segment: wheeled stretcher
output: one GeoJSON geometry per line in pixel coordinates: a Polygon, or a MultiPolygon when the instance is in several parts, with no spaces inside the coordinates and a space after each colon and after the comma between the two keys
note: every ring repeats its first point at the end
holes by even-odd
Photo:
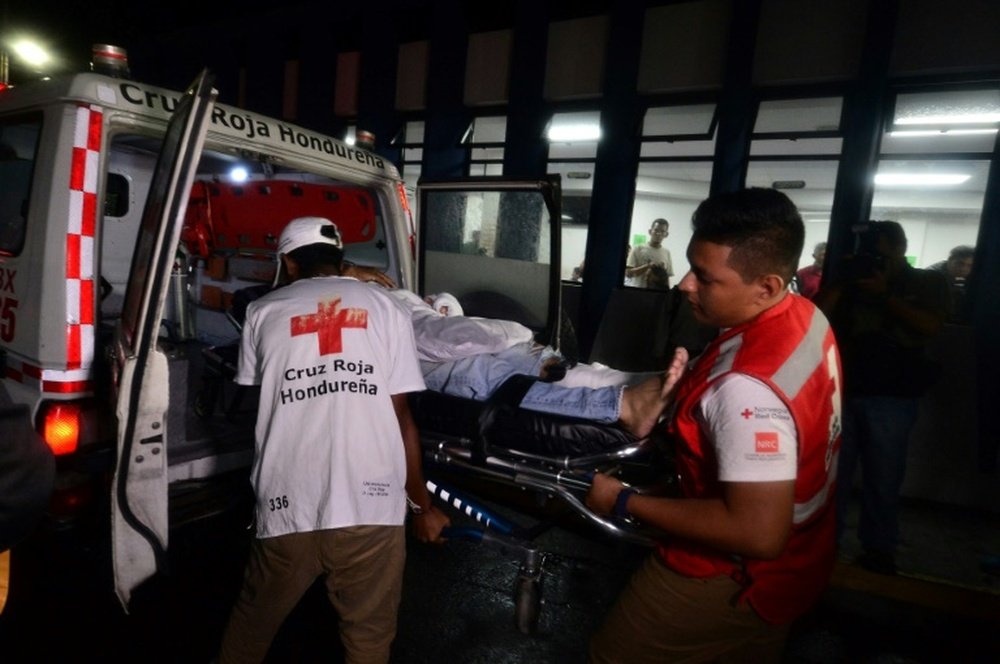
{"type": "MultiPolygon", "coordinates": [[[[562,503],[591,526],[609,536],[640,544],[651,544],[650,536],[633,523],[596,514],[583,503],[595,472],[613,473],[624,481],[640,488],[645,484],[669,487],[674,477],[665,454],[666,446],[657,437],[637,438],[618,426],[520,409],[518,404],[538,377],[514,375],[498,388],[487,401],[479,401],[427,391],[411,395],[411,409],[419,430],[429,477],[433,477],[435,468],[444,468],[469,478],[486,479],[534,492],[562,503]]],[[[218,404],[230,418],[243,401],[243,388],[236,386],[230,399],[221,398],[236,374],[237,343],[203,348],[202,356],[204,362],[203,387],[196,396],[195,411],[201,418],[210,416],[218,404]]],[[[229,317],[239,331],[247,305],[267,287],[238,290],[229,317]]]]}
{"type": "MultiPolygon", "coordinates": [[[[540,615],[545,555],[533,541],[553,523],[526,529],[481,506],[479,491],[485,482],[519,489],[560,506],[587,526],[607,536],[640,545],[652,545],[653,535],[637,523],[594,513],[584,502],[595,472],[612,473],[636,488],[668,486],[674,477],[664,441],[654,437],[638,438],[618,426],[533,412],[517,406],[536,378],[514,375],[485,402],[426,391],[410,395],[410,406],[419,430],[429,491],[438,499],[470,518],[472,526],[455,525],[445,536],[451,539],[464,538],[492,546],[521,561],[513,586],[515,624],[521,633],[534,633],[540,615]],[[455,477],[462,479],[459,492],[449,483],[455,477]]],[[[232,418],[242,399],[239,387],[230,399],[219,398],[236,372],[237,345],[204,348],[204,387],[195,405],[199,415],[207,418],[219,405],[226,416],[232,418]]]]}
{"type": "Polygon", "coordinates": [[[488,401],[482,402],[427,391],[411,396],[411,408],[419,428],[428,477],[433,477],[438,467],[468,478],[488,480],[534,492],[559,502],[588,524],[604,534],[638,544],[652,544],[651,534],[633,522],[596,514],[583,502],[595,472],[610,473],[639,488],[645,485],[669,486],[672,476],[663,440],[657,437],[637,438],[618,426],[540,413],[518,408],[517,404],[535,379],[527,376],[514,376],[498,389],[488,401]]]}
{"type": "Polygon", "coordinates": [[[660,489],[674,477],[663,440],[652,437],[639,439],[617,426],[533,412],[518,407],[519,402],[536,378],[516,375],[501,386],[488,401],[482,402],[427,391],[411,395],[411,408],[420,431],[428,489],[433,495],[472,519],[478,527],[453,527],[444,533],[446,537],[471,539],[500,549],[521,561],[513,586],[514,619],[518,630],[527,635],[536,631],[540,612],[546,553],[533,543],[534,536],[548,527],[522,528],[468,499],[485,481],[529,491],[565,506],[570,513],[603,534],[636,544],[651,545],[654,537],[637,523],[595,513],[583,502],[595,472],[613,473],[638,488],[654,484],[660,489]],[[438,478],[445,473],[462,478],[466,493],[457,492],[438,478]]]}

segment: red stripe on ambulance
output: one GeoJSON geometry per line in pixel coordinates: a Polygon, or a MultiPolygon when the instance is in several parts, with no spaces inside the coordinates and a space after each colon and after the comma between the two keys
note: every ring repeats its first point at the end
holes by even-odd
{"type": "MultiPolygon", "coordinates": [[[[81,105],[77,110],[70,178],[70,205],[68,231],[66,245],[66,366],[67,370],[90,369],[94,353],[95,294],[94,281],[94,239],[96,227],[99,154],[102,139],[103,113],[99,107],[92,105],[81,105]]],[[[77,391],[90,382],[84,380],[62,381],[45,380],[42,390],[63,393],[77,391]]]]}

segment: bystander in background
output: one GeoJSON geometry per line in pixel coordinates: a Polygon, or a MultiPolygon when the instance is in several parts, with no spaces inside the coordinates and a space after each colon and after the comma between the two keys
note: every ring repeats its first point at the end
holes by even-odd
{"type": "Polygon", "coordinates": [[[927,269],[936,271],[944,274],[948,282],[951,299],[949,313],[949,322],[962,322],[968,320],[968,313],[966,305],[966,287],[967,281],[972,271],[975,252],[974,247],[966,245],[958,245],[951,250],[947,259],[930,265],[927,269]]]}
{"type": "Polygon", "coordinates": [[[665,290],[670,288],[669,277],[673,276],[672,262],[669,250],[662,245],[669,232],[669,222],[665,219],[659,218],[653,221],[649,230],[650,238],[647,244],[637,246],[630,251],[626,263],[625,275],[627,285],[648,288],[659,288],[665,290]],[[650,272],[655,267],[662,268],[666,273],[667,278],[665,284],[661,281],[650,283],[650,272]]]}
{"type": "Polygon", "coordinates": [[[812,255],[814,260],[813,264],[799,270],[796,274],[796,280],[798,284],[798,293],[804,297],[811,299],[816,295],[820,288],[827,245],[827,242],[820,242],[815,245],[812,255]]]}
{"type": "Polygon", "coordinates": [[[910,436],[917,418],[919,400],[936,379],[941,367],[927,358],[926,346],[942,327],[948,311],[948,286],[939,272],[911,267],[906,258],[907,239],[901,225],[894,221],[870,221],[858,235],[857,251],[840,264],[835,282],[821,291],[814,300],[828,315],[836,333],[842,356],[845,400],[843,437],[837,479],[838,540],[844,533],[856,468],[861,467],[861,505],[858,533],[864,551],[856,562],[876,573],[896,574],[895,553],[899,539],[899,503],[910,436]]]}

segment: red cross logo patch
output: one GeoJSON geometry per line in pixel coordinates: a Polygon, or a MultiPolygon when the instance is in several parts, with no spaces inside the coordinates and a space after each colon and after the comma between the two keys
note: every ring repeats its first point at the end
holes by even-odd
{"type": "Polygon", "coordinates": [[[749,420],[753,414],[753,410],[752,412],[749,408],[745,408],[740,414],[743,418],[749,420]]]}
{"type": "Polygon", "coordinates": [[[318,303],[318,309],[316,313],[305,314],[292,317],[290,323],[291,335],[296,336],[314,333],[318,335],[320,355],[341,353],[343,349],[342,331],[346,328],[367,328],[367,310],[358,308],[340,308],[341,297],[332,300],[318,303]]]}

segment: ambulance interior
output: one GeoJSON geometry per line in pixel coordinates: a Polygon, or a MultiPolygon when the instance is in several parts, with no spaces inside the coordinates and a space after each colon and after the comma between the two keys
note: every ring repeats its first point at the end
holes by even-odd
{"type": "MultiPolygon", "coordinates": [[[[345,244],[345,253],[351,261],[392,273],[395,264],[384,227],[383,202],[379,188],[339,180],[258,155],[221,150],[209,145],[203,152],[190,196],[162,319],[160,346],[169,358],[171,396],[167,430],[171,482],[208,477],[249,465],[257,397],[254,389],[237,387],[231,381],[240,321],[232,316],[234,296],[245,309],[246,300],[238,294],[245,288],[262,292],[274,281],[274,251],[280,231],[288,221],[298,216],[315,215],[337,219],[345,244]]],[[[115,325],[121,316],[146,198],[160,149],[160,138],[121,133],[111,139],[100,239],[100,344],[110,343],[115,325]]]]}

